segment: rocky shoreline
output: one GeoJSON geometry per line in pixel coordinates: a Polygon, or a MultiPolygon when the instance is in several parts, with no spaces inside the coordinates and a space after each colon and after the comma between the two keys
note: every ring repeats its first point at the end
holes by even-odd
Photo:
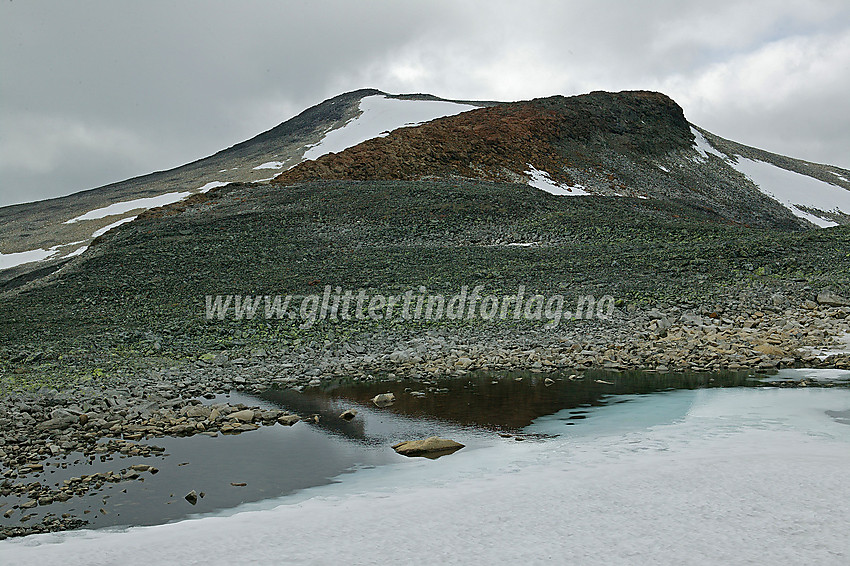
{"type": "MultiPolygon", "coordinates": [[[[0,503],[0,513],[7,524],[0,527],[0,538],[80,527],[84,518],[45,516],[41,522],[30,523],[30,509],[96,491],[105,484],[136,480],[156,470],[128,468],[76,478],[54,488],[28,478],[44,470],[45,460],[77,452],[90,459],[111,454],[152,455],[163,450],[149,443],[163,436],[238,434],[266,426],[295,424],[300,416],[242,405],[204,404],[200,400],[231,391],[258,393],[274,387],[300,390],[341,376],[361,380],[424,380],[479,371],[579,372],[595,368],[612,371],[703,372],[744,369],[762,372],[791,367],[850,368],[850,302],[828,291],[814,292],[806,287],[768,295],[749,288],[727,293],[722,307],[698,307],[686,304],[647,309],[628,306],[615,310],[610,320],[576,320],[555,329],[535,328],[519,330],[489,326],[397,330],[377,329],[372,333],[343,340],[300,339],[277,345],[253,343],[249,335],[232,349],[199,352],[185,361],[113,375],[104,374],[97,382],[65,383],[22,391],[4,376],[4,394],[0,400],[0,497],[15,504],[0,503]]],[[[38,364],[40,356],[19,356],[12,366],[26,370],[27,363],[38,364]]],[[[782,386],[833,386],[833,382],[807,380],[782,386]]]]}

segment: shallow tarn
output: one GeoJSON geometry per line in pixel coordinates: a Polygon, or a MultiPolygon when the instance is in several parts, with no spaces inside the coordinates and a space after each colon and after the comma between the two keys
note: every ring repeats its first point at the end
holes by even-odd
{"type": "MultiPolygon", "coordinates": [[[[759,385],[745,373],[705,374],[661,374],[637,372],[616,373],[596,371],[584,374],[480,373],[466,377],[429,381],[395,380],[362,381],[341,379],[299,392],[291,389],[271,390],[259,397],[234,393],[200,401],[211,404],[222,402],[283,408],[305,417],[293,427],[266,427],[236,436],[231,435],[152,438],[138,444],[160,446],[163,455],[130,457],[120,454],[86,456],[74,453],[46,460],[43,472],[30,474],[15,481],[26,483],[38,482],[57,489],[64,481],[97,473],[118,472],[140,464],[153,465],[158,473],[141,472],[136,479],[104,484],[103,488],[69,500],[14,511],[10,517],[0,516],[0,526],[37,524],[47,517],[71,516],[85,521],[88,528],[161,524],[201,513],[233,508],[241,504],[283,496],[306,488],[344,480],[347,473],[400,460],[390,447],[398,442],[438,435],[461,441],[470,451],[502,441],[499,434],[517,441],[535,438],[522,431],[537,418],[570,408],[566,419],[571,426],[589,417],[588,408],[622,401],[621,396],[682,388],[759,385]],[[378,408],[370,401],[373,396],[392,391],[396,400],[391,406],[378,408]],[[354,408],[358,416],[348,422],[340,418],[341,412],[354,408]],[[193,490],[200,496],[192,505],[183,498],[193,490]]],[[[0,499],[0,512],[29,501],[25,494],[0,499]]]]}
{"type": "MultiPolygon", "coordinates": [[[[113,521],[119,512],[125,523],[149,524],[186,515],[189,504],[181,497],[191,489],[207,493],[195,510],[226,509],[171,524],[117,530],[87,530],[14,539],[0,543],[1,562],[88,563],[218,563],[237,560],[295,563],[414,561],[450,563],[511,562],[609,562],[704,563],[708,561],[844,563],[850,555],[850,544],[841,526],[848,523],[846,471],[850,465],[850,391],[844,388],[768,388],[740,373],[719,376],[593,375],[572,382],[567,374],[546,387],[543,375],[479,376],[447,382],[334,383],[321,390],[267,392],[264,401],[319,417],[319,423],[267,428],[234,437],[157,440],[171,455],[157,464],[161,472],[133,486],[152,500],[111,510],[95,499],[113,521]],[[392,453],[391,443],[435,434],[457,440],[468,447],[440,460],[408,459],[392,453]],[[400,401],[388,408],[369,407],[371,395],[393,390],[400,401]],[[354,407],[359,415],[349,423],[338,418],[339,412],[354,407]],[[176,510],[170,516],[143,515],[162,507],[176,510]],[[172,489],[174,503],[164,500],[164,487],[172,489]]],[[[817,380],[845,381],[850,374],[796,369],[817,380]]]]}

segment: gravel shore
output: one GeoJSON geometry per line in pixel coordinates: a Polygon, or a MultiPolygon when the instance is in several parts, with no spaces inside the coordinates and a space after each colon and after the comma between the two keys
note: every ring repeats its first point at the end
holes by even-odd
{"type": "MultiPolygon", "coordinates": [[[[158,355],[131,358],[122,366],[114,365],[95,379],[72,381],[60,378],[56,387],[20,388],[16,381],[3,376],[4,395],[0,399],[0,458],[2,462],[1,497],[18,502],[0,507],[6,525],[0,527],[0,538],[77,527],[83,524],[81,517],[46,517],[40,522],[30,524],[28,509],[88,494],[110,483],[134,481],[157,469],[143,466],[76,478],[57,488],[27,479],[44,468],[45,459],[78,452],[90,458],[111,454],[146,455],[157,454],[156,438],[166,436],[238,434],[266,426],[295,424],[300,416],[242,405],[202,404],[200,399],[233,390],[256,394],[272,387],[300,389],[340,377],[364,380],[424,380],[446,376],[462,376],[475,371],[581,372],[592,368],[619,371],[638,369],[659,372],[704,372],[747,369],[763,373],[787,367],[816,367],[850,369],[850,306],[839,306],[843,298],[802,288],[795,293],[763,295],[756,290],[744,289],[726,296],[726,307],[709,309],[687,304],[652,309],[616,308],[610,319],[564,321],[558,329],[519,329],[487,325],[379,330],[331,340],[317,336],[273,343],[246,330],[227,349],[201,350],[177,360],[164,352],[155,335],[138,338],[158,355]]],[[[6,363],[15,377],[63,365],[108,366],[109,352],[73,360],[73,354],[59,359],[54,352],[30,352],[6,363]]],[[[830,387],[833,383],[808,380],[790,385],[830,387]]]]}

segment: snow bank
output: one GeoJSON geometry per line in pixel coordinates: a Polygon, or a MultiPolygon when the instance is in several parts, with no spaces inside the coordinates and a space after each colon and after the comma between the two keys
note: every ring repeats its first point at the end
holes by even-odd
{"type": "Polygon", "coordinates": [[[562,435],[554,440],[517,442],[505,440],[491,448],[460,452],[440,460],[400,459],[400,464],[358,471],[339,482],[267,503],[269,508],[121,531],[86,531],[28,537],[0,542],[0,562],[40,564],[227,564],[231,563],[332,564],[438,563],[443,564],[588,564],[846,564],[850,558],[850,542],[843,527],[850,522],[846,471],[850,465],[850,428],[825,413],[850,408],[850,390],[714,389],[629,397],[626,402],[591,411],[588,418],[568,427],[564,414],[539,420],[532,429],[562,435]]]}
{"type": "Polygon", "coordinates": [[[362,113],[348,122],[341,128],[329,131],[321,141],[308,149],[303,156],[303,160],[311,160],[332,152],[337,153],[372,138],[385,136],[391,131],[401,127],[415,126],[438,118],[457,114],[478,108],[475,106],[451,102],[420,100],[405,100],[388,98],[382,95],[374,95],[362,98],[359,107],[362,113]]]}
{"type": "Polygon", "coordinates": [[[781,168],[765,162],[738,157],[737,162],[730,164],[753,181],[762,192],[780,202],[797,216],[811,221],[821,227],[830,227],[839,225],[833,221],[816,216],[798,208],[800,206],[826,211],[839,211],[850,215],[850,191],[839,186],[830,184],[811,177],[781,168]]]}
{"type": "MultiPolygon", "coordinates": [[[[64,244],[60,244],[52,246],[46,250],[42,249],[31,250],[6,254],[0,253],[0,270],[7,269],[28,263],[46,260],[52,258],[58,254],[60,248],[67,247],[84,243],[83,241],[77,241],[64,244]]],[[[88,246],[83,246],[63,256],[62,259],[66,259],[72,257],[82,254],[88,246]]]]}
{"type": "Polygon", "coordinates": [[[32,262],[41,261],[49,258],[55,254],[56,250],[35,249],[21,252],[17,252],[6,254],[0,253],[0,270],[7,269],[32,262]]]}
{"type": "Polygon", "coordinates": [[[259,165],[253,168],[254,170],[269,169],[280,169],[284,167],[284,162],[278,161],[269,161],[271,162],[266,162],[259,165]]]}
{"type": "Polygon", "coordinates": [[[198,192],[203,193],[207,192],[212,189],[218,187],[227,185],[229,183],[217,181],[213,181],[205,184],[197,189],[198,192]]]}
{"type": "Polygon", "coordinates": [[[85,252],[88,247],[89,246],[86,245],[79,247],[73,251],[62,257],[65,259],[73,257],[80,255],[84,252],[85,252]]]}
{"type": "MultiPolygon", "coordinates": [[[[818,357],[819,359],[824,360],[833,355],[844,354],[850,353],[850,333],[846,332],[836,337],[836,344],[829,346],[811,348],[813,347],[805,348],[805,350],[818,357]]],[[[848,377],[850,377],[850,372],[848,372],[848,377]]]]}
{"type": "MultiPolygon", "coordinates": [[[[803,208],[817,209],[825,212],[839,211],[850,215],[850,191],[838,186],[761,161],[735,156],[731,158],[715,149],[705,137],[695,128],[690,128],[695,137],[694,149],[703,157],[694,159],[698,161],[705,161],[711,155],[718,157],[749,178],[762,192],[787,208],[796,216],[807,220],[820,227],[835,227],[838,223],[808,212],[803,208]]],[[[831,173],[843,179],[839,174],[831,173]]]]}
{"type": "MultiPolygon", "coordinates": [[[[194,193],[190,192],[173,192],[153,197],[149,197],[119,202],[93,210],[64,222],[65,225],[87,220],[94,220],[116,215],[124,214],[133,210],[154,208],[178,202],[194,193]]],[[[60,247],[78,244],[83,242],[70,242],[72,243],[55,245],[48,250],[40,249],[8,254],[0,254],[0,269],[6,269],[24,264],[48,259],[55,255],[60,247]]],[[[134,220],[137,216],[125,218],[96,230],[91,237],[95,238],[124,223],[134,220]]],[[[198,188],[195,192],[205,193],[214,188],[228,184],[227,182],[212,181],[198,188]]],[[[69,258],[82,254],[88,247],[83,246],[62,257],[69,258]]]]}
{"type": "Polygon", "coordinates": [[[102,235],[116,227],[129,222],[133,221],[138,216],[132,216],[119,220],[101,228],[92,233],[92,238],[96,238],[102,235]]]}
{"type": "Polygon", "coordinates": [[[700,155],[702,156],[703,160],[708,159],[709,155],[713,155],[727,161],[727,156],[721,153],[712,146],[709,141],[705,138],[701,132],[692,127],[691,130],[695,138],[695,148],[700,155]]]}
{"type": "Polygon", "coordinates": [[[524,173],[530,176],[528,185],[545,191],[554,195],[563,196],[580,196],[592,194],[586,191],[582,185],[571,186],[557,183],[550,178],[549,174],[545,171],[538,170],[530,164],[526,164],[529,169],[524,173]]]}
{"type": "Polygon", "coordinates": [[[85,220],[101,219],[113,215],[123,214],[134,210],[143,209],[148,209],[163,206],[177,202],[187,197],[193,193],[189,192],[172,192],[153,197],[149,197],[114,203],[105,207],[100,208],[93,210],[64,222],[65,224],[69,224],[85,220]]]}

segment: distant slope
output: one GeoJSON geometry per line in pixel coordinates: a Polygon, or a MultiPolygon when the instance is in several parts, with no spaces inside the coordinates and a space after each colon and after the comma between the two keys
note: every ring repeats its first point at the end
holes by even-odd
{"type": "MultiPolygon", "coordinates": [[[[154,333],[164,346],[183,343],[195,356],[248,330],[267,337],[270,323],[277,329],[297,328],[300,320],[266,320],[261,313],[252,323],[237,319],[211,324],[204,319],[205,295],[296,295],[322,294],[324,286],[389,295],[424,286],[431,292],[452,296],[464,286],[484,285],[488,293],[515,294],[522,285],[528,294],[563,294],[570,305],[580,296],[609,294],[625,303],[688,302],[714,312],[727,289],[752,285],[766,298],[790,282],[800,287],[850,289],[850,226],[821,231],[746,228],[694,207],[659,199],[615,198],[561,198],[522,184],[437,179],[420,181],[314,181],[283,189],[270,184],[232,184],[155,214],[151,212],[107,234],[87,252],[53,274],[3,294],[0,304],[0,347],[110,333],[106,340],[121,340],[125,333],[154,333]]],[[[386,327],[369,320],[356,330],[369,334],[386,327]]],[[[735,293],[739,309],[753,306],[735,293]]],[[[814,296],[800,291],[795,302],[814,296]]],[[[323,334],[343,339],[345,332],[323,334]]]]}
{"type": "Polygon", "coordinates": [[[850,223],[850,171],[837,167],[809,162],[772,153],[727,140],[693,125],[697,147],[704,159],[709,160],[711,155],[721,158],[725,163],[746,176],[765,194],[778,201],[795,215],[821,227],[828,227],[850,223]]]}
{"type": "Polygon", "coordinates": [[[363,89],[334,97],[259,135],[208,157],[168,171],[159,172],[58,198],[0,208],[0,223],[4,228],[0,240],[0,286],[20,283],[58,267],[68,259],[82,253],[93,239],[112,227],[132,219],[143,210],[176,202],[191,195],[232,182],[257,182],[270,180],[275,173],[307,159],[318,157],[329,151],[339,151],[390,130],[495,103],[481,102],[463,103],[443,100],[429,95],[390,95],[374,89],[363,89]]]}

